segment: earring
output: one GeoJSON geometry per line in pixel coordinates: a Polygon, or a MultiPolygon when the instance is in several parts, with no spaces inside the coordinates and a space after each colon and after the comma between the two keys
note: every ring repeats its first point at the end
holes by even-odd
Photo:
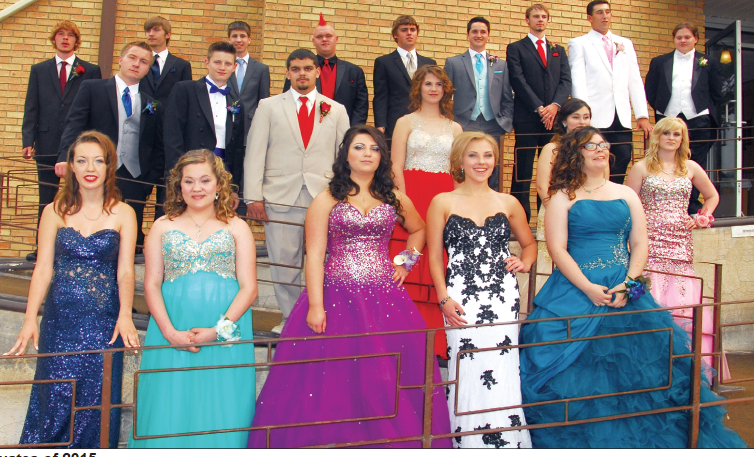
{"type": "Polygon", "coordinates": [[[219,198],[219,193],[216,193],[215,201],[216,200],[220,199],[219,198]]]}
{"type": "Polygon", "coordinates": [[[561,124],[564,126],[562,127],[567,128],[567,124],[565,122],[561,124]]]}
{"type": "Polygon", "coordinates": [[[463,168],[461,168],[461,176],[462,178],[465,174],[465,172],[463,168]]]}

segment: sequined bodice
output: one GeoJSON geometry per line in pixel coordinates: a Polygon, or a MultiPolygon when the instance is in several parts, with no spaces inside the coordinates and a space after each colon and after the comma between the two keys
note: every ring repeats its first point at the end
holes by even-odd
{"type": "Polygon", "coordinates": [[[334,206],[329,216],[328,257],[325,268],[325,280],[329,282],[336,281],[367,283],[380,282],[389,280],[394,270],[389,256],[388,244],[397,219],[394,207],[387,204],[381,204],[371,209],[366,215],[362,215],[359,210],[347,203],[339,203],[334,206]]]}
{"type": "Polygon", "coordinates": [[[693,262],[693,240],[691,232],[686,229],[687,212],[692,188],[692,183],[688,177],[680,177],[671,182],[653,174],[644,179],[640,192],[640,197],[646,214],[649,243],[649,253],[650,263],[655,259],[672,259],[687,262],[693,262]]]}
{"type": "Polygon", "coordinates": [[[162,235],[164,270],[164,282],[173,281],[179,277],[187,274],[202,271],[216,273],[224,278],[236,279],[235,255],[236,251],[233,235],[228,229],[221,229],[200,243],[192,239],[187,235],[177,230],[171,230],[162,235]]]}
{"type": "Polygon", "coordinates": [[[407,140],[406,158],[404,168],[406,170],[420,170],[435,173],[449,173],[450,165],[449,159],[452,144],[454,140],[451,121],[443,122],[442,133],[439,135],[434,135],[428,132],[424,123],[419,116],[412,114],[409,117],[412,130],[407,140]]]}

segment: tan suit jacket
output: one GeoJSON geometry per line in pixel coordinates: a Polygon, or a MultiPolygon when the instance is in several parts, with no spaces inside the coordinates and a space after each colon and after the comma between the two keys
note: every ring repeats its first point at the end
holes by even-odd
{"type": "MultiPolygon", "coordinates": [[[[349,119],[344,106],[318,93],[315,102],[315,115],[313,131],[307,148],[304,147],[299,127],[295,100],[290,91],[260,101],[249,131],[244,166],[244,199],[248,200],[293,205],[304,183],[313,197],[325,189],[332,177],[332,165],[338,149],[349,126],[349,119]],[[321,101],[331,105],[330,112],[320,120],[321,101]]],[[[287,211],[283,207],[277,207],[278,212],[287,211]]]]}

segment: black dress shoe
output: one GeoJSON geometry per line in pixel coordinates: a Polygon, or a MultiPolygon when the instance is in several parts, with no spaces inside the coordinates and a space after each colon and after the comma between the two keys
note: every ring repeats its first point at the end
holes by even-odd
{"type": "Polygon", "coordinates": [[[37,251],[35,251],[26,255],[26,261],[31,262],[36,262],[37,258],[37,251]]]}

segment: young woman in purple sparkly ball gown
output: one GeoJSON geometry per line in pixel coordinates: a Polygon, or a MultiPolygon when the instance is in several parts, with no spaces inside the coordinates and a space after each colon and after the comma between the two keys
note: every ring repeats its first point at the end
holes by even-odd
{"type": "MultiPolygon", "coordinates": [[[[690,155],[688,131],[686,124],[678,118],[668,117],[658,122],[650,137],[650,142],[643,159],[632,167],[626,182],[640,197],[646,215],[649,244],[649,255],[645,269],[654,271],[645,273],[652,281],[651,292],[656,301],[664,307],[676,307],[701,303],[701,282],[695,279],[692,229],[701,228],[688,214],[689,198],[693,187],[697,187],[705,199],[702,214],[711,215],[718,205],[719,195],[706,173],[696,162],[689,160],[690,155]]],[[[702,349],[704,353],[714,352],[714,316],[712,306],[703,310],[703,330],[702,349]]],[[[686,308],[673,311],[677,325],[690,332],[692,328],[693,309],[686,308]]],[[[727,364],[723,357],[723,378],[730,378],[727,364]]],[[[705,362],[712,366],[712,357],[704,357],[705,362]]]]}
{"type": "MultiPolygon", "coordinates": [[[[392,265],[388,252],[388,242],[397,220],[409,233],[407,248],[421,250],[425,243],[425,226],[410,200],[395,189],[391,176],[391,162],[384,136],[373,127],[355,126],[347,131],[333,166],[334,177],[328,188],[314,199],[306,215],[307,285],[291,313],[280,338],[356,334],[428,328],[402,284],[408,272],[403,266],[392,265]]],[[[390,447],[421,447],[418,440],[369,445],[374,440],[421,436],[423,420],[423,393],[421,389],[396,389],[396,385],[415,386],[424,383],[425,363],[425,332],[278,343],[273,362],[339,357],[349,357],[343,360],[273,366],[257,402],[253,427],[340,420],[335,424],[270,429],[269,444],[271,448],[312,446],[345,443],[390,447]],[[359,420],[377,415],[385,418],[359,420]],[[370,355],[392,353],[375,357],[370,355]]],[[[433,435],[450,432],[447,406],[442,386],[433,391],[433,435]]],[[[268,447],[265,430],[250,432],[248,447],[268,447]]],[[[432,447],[450,447],[450,438],[432,441],[432,447]]],[[[437,363],[432,356],[435,383],[441,381],[437,363]]]]}
{"type": "MultiPolygon", "coordinates": [[[[134,210],[120,200],[120,193],[114,184],[117,159],[115,147],[108,137],[98,132],[83,132],[69,150],[65,183],[52,203],[44,209],[40,223],[37,261],[31,280],[25,320],[15,345],[5,355],[22,355],[31,339],[40,354],[68,352],[139,346],[139,338],[131,318],[134,289],[134,255],[136,240],[136,220],[134,210]],[[37,315],[43,300],[45,305],[41,326],[37,327],[37,315]]],[[[80,407],[100,405],[102,394],[103,358],[100,354],[74,356],[44,357],[37,359],[35,380],[75,379],[75,393],[70,382],[33,384],[20,444],[64,443],[70,440],[69,448],[100,448],[100,411],[95,409],[75,412],[71,437],[71,405],[75,394],[75,406],[80,407]]],[[[111,403],[121,403],[123,353],[115,353],[113,359],[111,403]]],[[[117,447],[120,427],[120,409],[113,409],[110,416],[109,447],[117,447]]]]}

